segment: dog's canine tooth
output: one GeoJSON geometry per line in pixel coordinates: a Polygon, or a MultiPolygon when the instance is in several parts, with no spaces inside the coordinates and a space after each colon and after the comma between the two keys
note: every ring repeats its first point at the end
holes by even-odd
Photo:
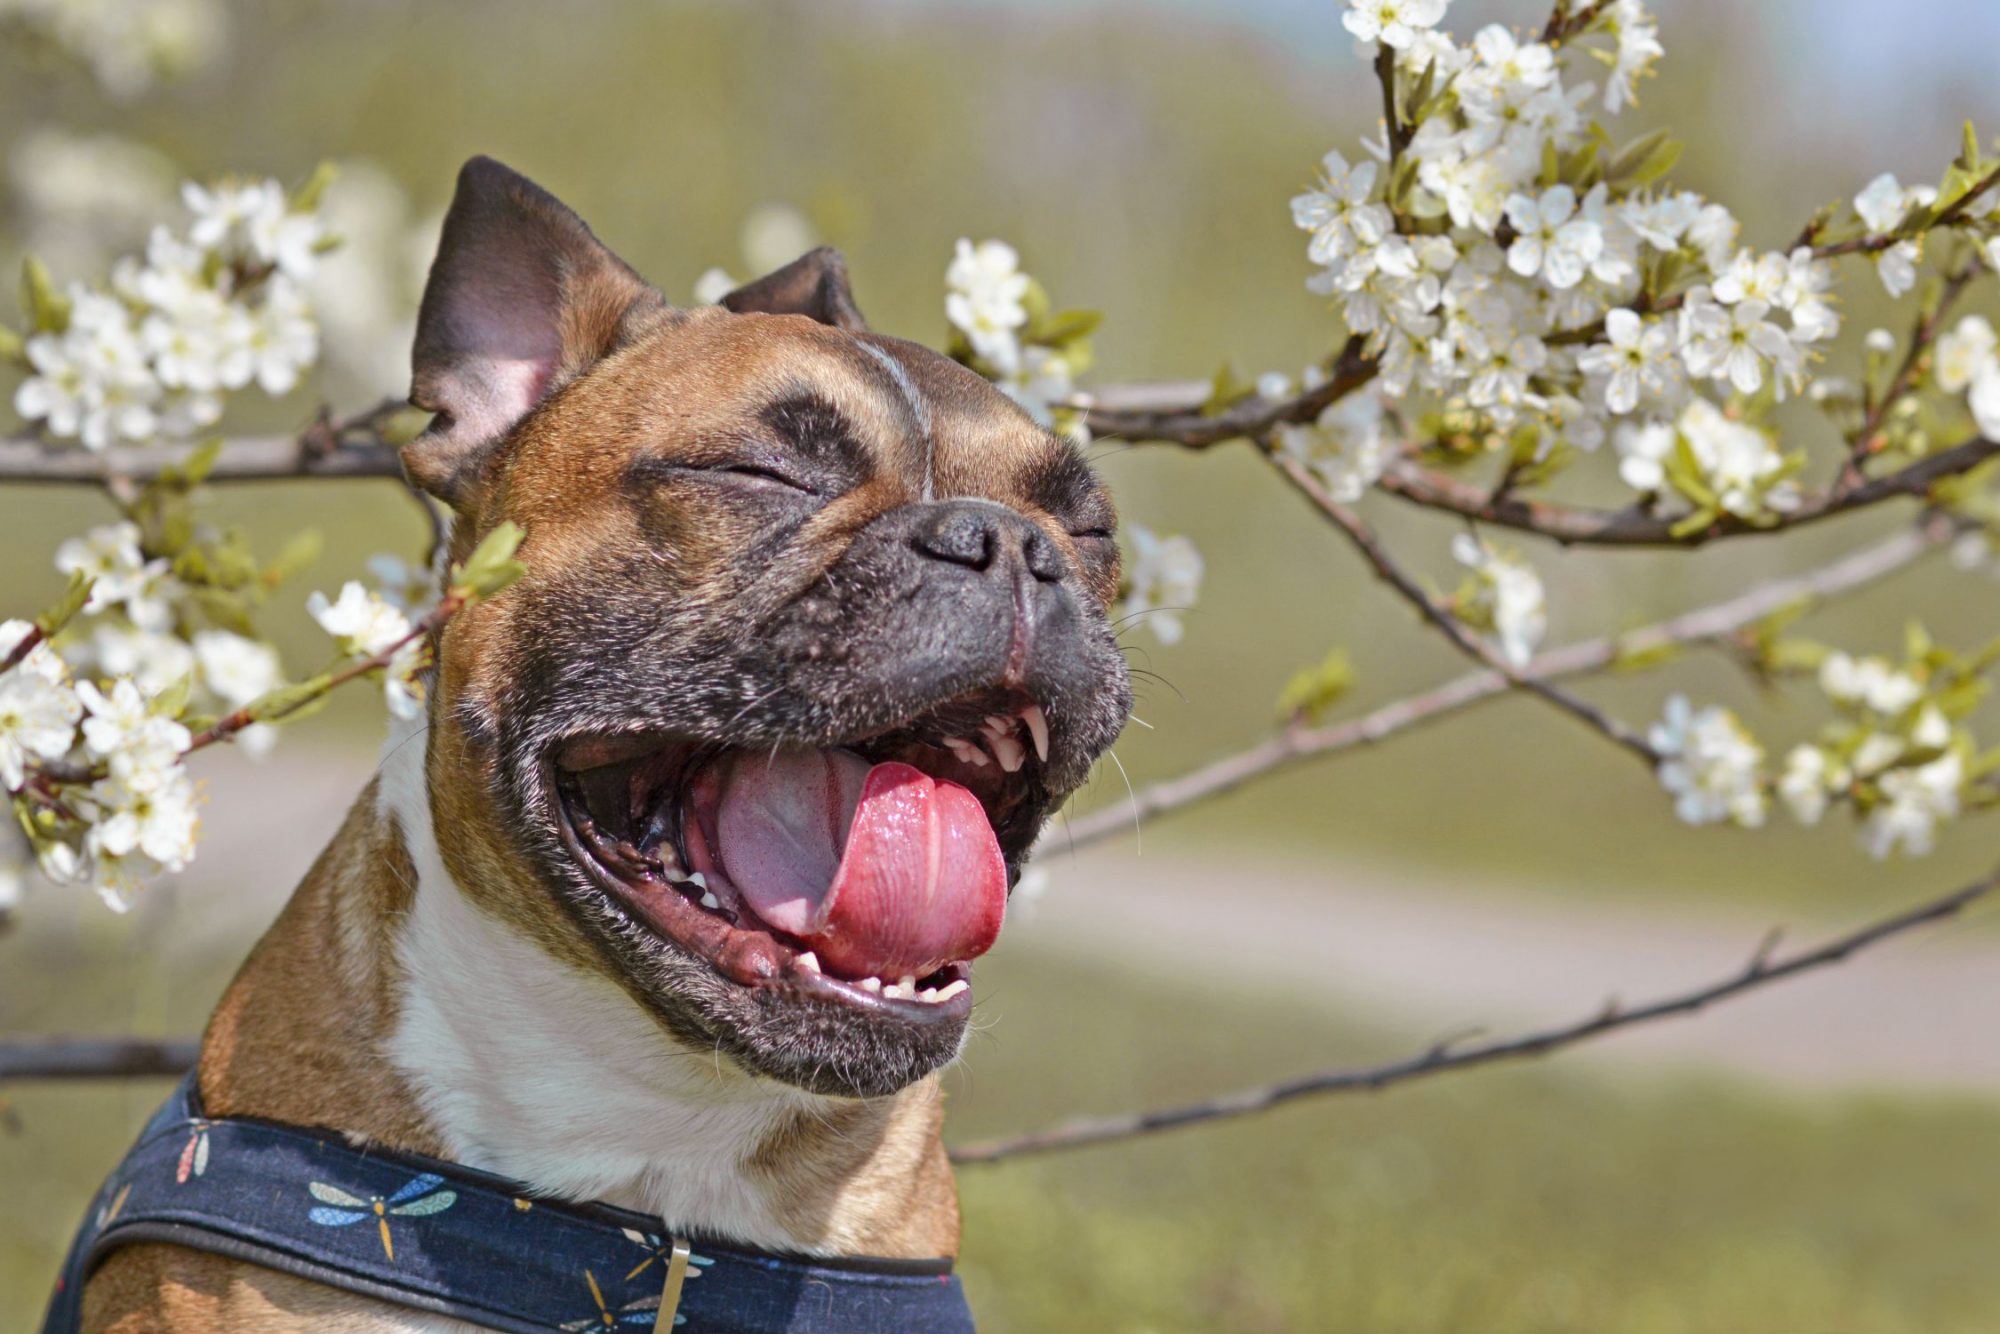
{"type": "Polygon", "coordinates": [[[821,967],[814,952],[809,950],[798,955],[796,959],[796,965],[799,970],[817,974],[821,972],[821,967]]]}
{"type": "Polygon", "coordinates": [[[1049,732],[1046,717],[1040,706],[1035,704],[1028,704],[1021,709],[1020,717],[1031,736],[1038,759],[1046,764],[1049,754],[1049,732]]]}

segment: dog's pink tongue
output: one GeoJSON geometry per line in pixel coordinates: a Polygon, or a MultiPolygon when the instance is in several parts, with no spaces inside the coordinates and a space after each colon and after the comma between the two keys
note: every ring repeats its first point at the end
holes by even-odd
{"type": "Polygon", "coordinates": [[[739,760],[724,791],[716,822],[719,851],[728,879],[758,918],[810,944],[826,971],[849,978],[923,976],[945,963],[973,958],[990,948],[1000,930],[1006,899],[1005,861],[979,799],[961,785],[933,779],[912,766],[894,762],[874,765],[844,752],[795,750],[739,760]]]}

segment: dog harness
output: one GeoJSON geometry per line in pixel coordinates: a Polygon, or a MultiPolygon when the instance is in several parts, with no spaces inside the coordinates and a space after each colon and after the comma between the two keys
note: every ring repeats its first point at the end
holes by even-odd
{"type": "Polygon", "coordinates": [[[693,1334],[970,1334],[974,1324],[951,1260],[816,1260],[767,1254],[666,1232],[656,1220],[615,1207],[532,1198],[517,1182],[450,1163],[388,1150],[355,1148],[337,1133],[248,1118],[204,1118],[191,1074],[156,1112],[96,1197],[66,1259],[43,1328],[45,1334],[71,1334],[79,1327],[84,1282],[108,1253],[124,1244],[161,1242],[229,1257],[390,1303],[507,1331],[677,1329],[693,1334]]]}

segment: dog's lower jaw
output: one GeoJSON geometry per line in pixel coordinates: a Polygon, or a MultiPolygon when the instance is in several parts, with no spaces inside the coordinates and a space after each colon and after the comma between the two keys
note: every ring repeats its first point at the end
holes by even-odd
{"type": "Polygon", "coordinates": [[[455,885],[435,840],[424,776],[424,735],[391,735],[377,789],[380,814],[396,828],[414,873],[414,900],[396,940],[400,1004],[384,1049],[451,1157],[558,1197],[604,1200],[660,1217],[666,1225],[771,1249],[812,1254],[942,1255],[956,1251],[958,1224],[955,1193],[939,1136],[942,1097],[934,1076],[892,1097],[865,1102],[821,1097],[744,1073],[718,1052],[683,1046],[609,978],[565,963],[471,902],[455,885]]]}

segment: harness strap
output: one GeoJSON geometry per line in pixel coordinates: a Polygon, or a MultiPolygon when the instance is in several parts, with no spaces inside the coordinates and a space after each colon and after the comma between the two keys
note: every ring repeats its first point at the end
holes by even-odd
{"type": "Polygon", "coordinates": [[[83,1282],[112,1249],[138,1242],[163,1242],[240,1260],[376,1299],[501,1330],[682,1329],[691,1334],[765,1334],[768,1330],[835,1334],[971,1334],[972,1317],[950,1261],[820,1261],[766,1254],[661,1233],[657,1220],[608,1206],[535,1199],[504,1178],[420,1156],[351,1146],[338,1134],[246,1118],[201,1117],[190,1075],[158,1111],[102,1188],[72,1245],[45,1321],[43,1334],[69,1334],[79,1327],[83,1282]]]}

